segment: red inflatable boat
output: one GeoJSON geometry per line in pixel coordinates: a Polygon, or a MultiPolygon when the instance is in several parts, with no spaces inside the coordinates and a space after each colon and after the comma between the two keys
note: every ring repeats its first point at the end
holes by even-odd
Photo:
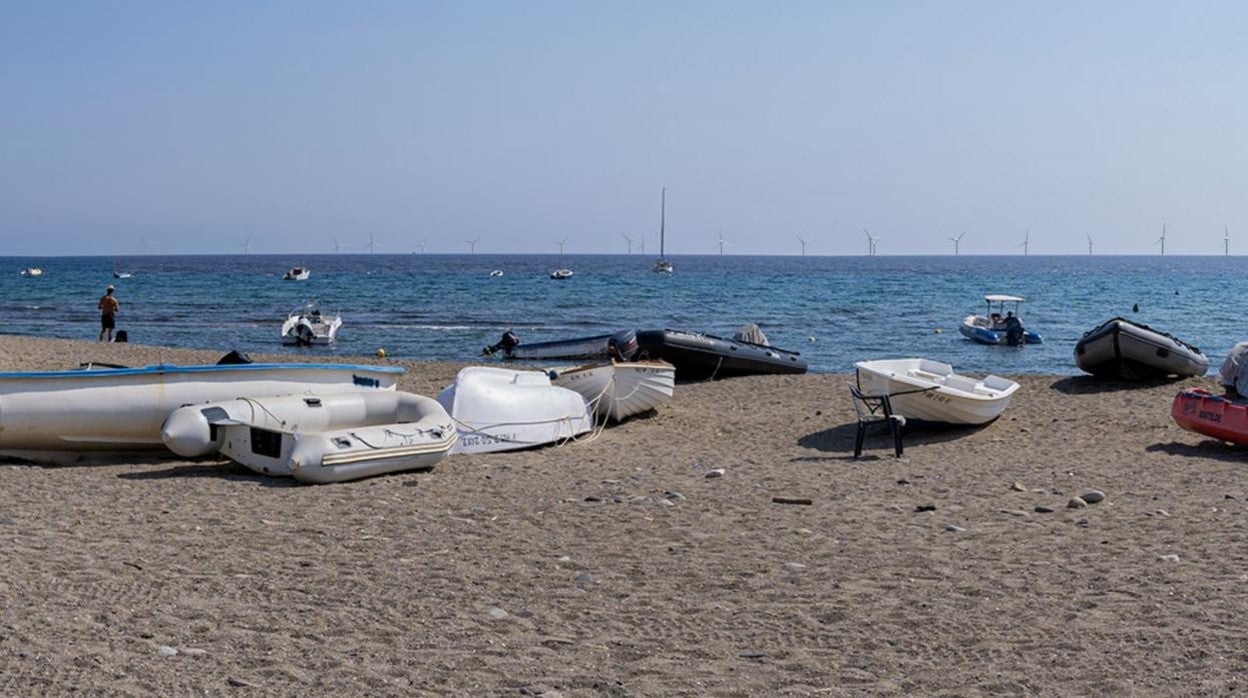
{"type": "Polygon", "coordinates": [[[1248,404],[1239,403],[1199,388],[1185,388],[1177,395],[1172,406],[1172,417],[1177,424],[1184,429],[1241,445],[1248,445],[1248,404]]]}

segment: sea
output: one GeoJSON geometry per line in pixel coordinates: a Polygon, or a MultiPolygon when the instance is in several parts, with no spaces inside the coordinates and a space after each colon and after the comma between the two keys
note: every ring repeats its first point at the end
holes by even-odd
{"type": "Polygon", "coordinates": [[[1081,335],[1111,317],[1122,316],[1163,330],[1201,348],[1211,359],[1214,372],[1233,344],[1248,338],[1239,296],[1244,290],[1245,261],[1237,256],[674,256],[675,274],[653,274],[651,257],[639,255],[342,254],[297,256],[249,254],[216,256],[0,257],[0,290],[4,295],[2,333],[93,340],[98,334],[97,300],[112,283],[122,310],[117,323],[134,343],[180,347],[321,356],[328,360],[346,360],[383,350],[392,357],[423,360],[474,361],[509,328],[525,343],[600,334],[622,329],[673,328],[729,336],[741,325],[758,323],[773,345],[802,352],[814,373],[850,372],[858,360],[915,357],[943,360],[963,372],[1015,374],[1077,374],[1072,348],[1081,335]],[[1044,343],[1017,348],[978,345],[957,331],[964,316],[985,310],[984,294],[1021,295],[1023,324],[1044,336],[1044,343]],[[342,316],[344,323],[333,346],[309,348],[283,347],[278,329],[290,311],[311,298],[342,316]],[[282,281],[281,273],[298,264],[313,270],[307,282],[282,281]],[[551,280],[550,271],[566,266],[575,272],[570,280],[551,280]],[[45,270],[42,277],[23,277],[18,271],[31,266],[45,270]],[[114,271],[132,274],[115,280],[114,271]]]}

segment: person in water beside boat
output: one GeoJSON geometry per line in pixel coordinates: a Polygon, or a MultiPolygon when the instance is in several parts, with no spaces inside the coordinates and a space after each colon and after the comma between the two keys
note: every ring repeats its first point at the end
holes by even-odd
{"type": "Polygon", "coordinates": [[[103,341],[107,332],[109,342],[114,342],[115,316],[119,311],[119,303],[114,295],[114,286],[108,285],[106,288],[106,294],[100,298],[97,306],[101,313],[101,328],[98,341],[103,341]]]}

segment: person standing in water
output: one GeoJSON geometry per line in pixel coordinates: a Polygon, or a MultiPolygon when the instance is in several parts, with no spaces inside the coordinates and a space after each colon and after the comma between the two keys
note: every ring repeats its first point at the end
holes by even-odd
{"type": "Polygon", "coordinates": [[[119,311],[119,304],[114,295],[114,286],[108,285],[104,296],[99,299],[98,307],[101,313],[101,328],[98,341],[103,341],[107,332],[108,342],[114,341],[115,316],[119,311]]]}

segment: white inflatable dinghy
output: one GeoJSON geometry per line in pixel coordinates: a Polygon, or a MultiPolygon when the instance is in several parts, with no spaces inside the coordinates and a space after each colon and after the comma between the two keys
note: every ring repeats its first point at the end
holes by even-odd
{"type": "Polygon", "coordinates": [[[202,455],[215,450],[258,473],[277,476],[292,475],[301,482],[338,482],[405,470],[431,467],[444,457],[458,436],[449,416],[434,399],[399,391],[369,394],[251,398],[181,408],[170,415],[162,435],[170,449],[181,455],[202,455]]]}
{"type": "Polygon", "coordinates": [[[479,453],[522,449],[566,440],[591,430],[593,426],[591,411],[584,398],[577,392],[552,385],[548,374],[538,371],[524,371],[490,367],[467,367],[459,372],[454,383],[440,393],[438,400],[451,416],[460,435],[451,453],[479,453]]]}

